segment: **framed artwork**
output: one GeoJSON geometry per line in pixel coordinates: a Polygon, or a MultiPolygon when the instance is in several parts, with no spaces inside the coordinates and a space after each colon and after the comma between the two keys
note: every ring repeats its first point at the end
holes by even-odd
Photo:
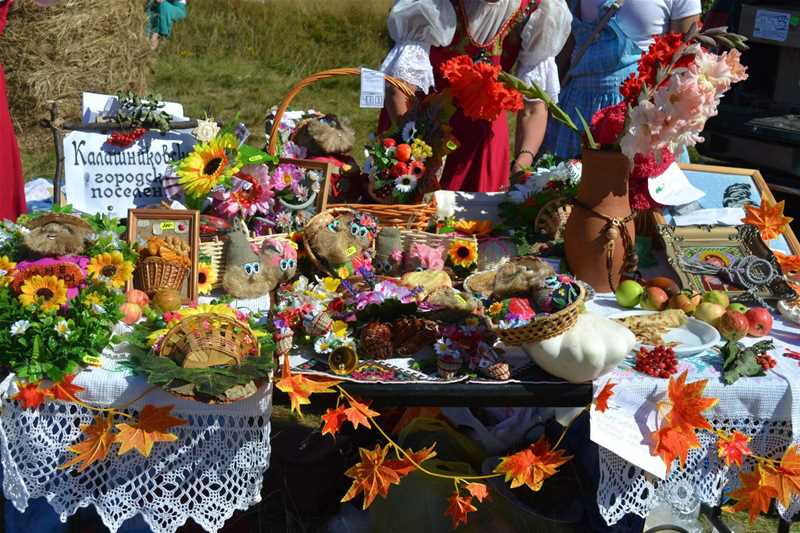
{"type": "MultiPolygon", "coordinates": [[[[197,300],[197,272],[199,245],[199,212],[195,210],[179,210],[154,208],[128,210],[128,240],[141,251],[137,270],[143,260],[150,256],[157,255],[170,260],[179,261],[189,267],[189,271],[178,288],[185,302],[197,300]],[[148,248],[148,242],[164,242],[164,249],[157,247],[148,248]]],[[[136,285],[139,278],[135,271],[132,285],[136,288],[143,288],[136,285]]]]}
{"type": "Polygon", "coordinates": [[[701,292],[713,290],[721,290],[730,294],[732,300],[750,300],[750,295],[741,287],[732,285],[714,275],[689,272],[685,266],[685,261],[698,262],[721,268],[730,266],[739,259],[752,256],[765,260],[778,275],[774,276],[771,281],[756,292],[757,296],[766,299],[783,299],[796,297],[795,293],[780,274],[780,269],[772,251],[761,240],[758,230],[753,226],[748,225],[730,226],[699,226],[677,227],[669,225],[658,225],[658,231],[665,243],[668,262],[679,278],[683,288],[701,292]]]}
{"type": "Polygon", "coordinates": [[[299,159],[281,158],[277,167],[278,177],[284,184],[284,188],[276,193],[277,201],[283,209],[278,211],[274,222],[274,233],[286,233],[302,230],[307,222],[311,217],[327,208],[328,196],[330,191],[331,165],[326,162],[299,159]]]}
{"type": "MultiPolygon", "coordinates": [[[[775,203],[775,199],[759,170],[694,164],[679,164],[680,168],[684,171],[691,184],[707,194],[698,201],[700,209],[724,209],[728,211],[727,216],[733,215],[730,222],[735,222],[725,227],[730,228],[741,223],[744,213],[739,217],[735,209],[741,209],[748,203],[759,206],[764,198],[775,203]]],[[[800,255],[800,242],[788,225],[783,234],[767,243],[769,248],[789,255],[800,255]]],[[[662,211],[653,211],[656,224],[667,224],[675,226],[677,222],[675,214],[666,209],[662,211]]]]}

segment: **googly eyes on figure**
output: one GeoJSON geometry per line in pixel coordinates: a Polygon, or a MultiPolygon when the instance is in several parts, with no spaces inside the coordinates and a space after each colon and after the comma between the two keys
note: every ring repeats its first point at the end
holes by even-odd
{"type": "Polygon", "coordinates": [[[340,225],[339,220],[334,220],[327,225],[327,229],[332,232],[337,233],[340,227],[340,225]]]}
{"type": "Polygon", "coordinates": [[[243,265],[243,269],[244,269],[246,274],[250,276],[254,275],[259,273],[260,269],[260,264],[257,262],[253,262],[251,263],[247,263],[243,265]]]}

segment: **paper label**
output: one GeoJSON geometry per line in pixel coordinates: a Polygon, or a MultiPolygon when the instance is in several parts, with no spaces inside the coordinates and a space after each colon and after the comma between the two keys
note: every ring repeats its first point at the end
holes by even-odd
{"type": "Polygon", "coordinates": [[[100,357],[97,356],[85,355],[82,357],[82,361],[86,364],[92,366],[100,366],[102,365],[102,361],[100,357]]]}
{"type": "Polygon", "coordinates": [[[461,305],[466,305],[466,300],[462,297],[459,295],[455,295],[455,298],[457,302],[461,305]]]}
{"type": "Polygon", "coordinates": [[[350,246],[346,251],[346,255],[348,258],[354,256],[357,252],[357,247],[355,246],[350,246]]]}
{"type": "Polygon", "coordinates": [[[361,68],[361,81],[360,108],[383,108],[384,104],[385,90],[385,78],[382,72],[365,68],[361,68]]]}
{"type": "Polygon", "coordinates": [[[662,175],[648,179],[648,189],[653,199],[660,204],[671,206],[688,204],[697,200],[705,196],[705,192],[693,186],[689,181],[686,175],[677,163],[672,163],[662,175]]]}
{"type": "Polygon", "coordinates": [[[165,221],[160,223],[160,227],[162,231],[174,231],[176,228],[176,223],[173,221],[165,221]]]}
{"type": "Polygon", "coordinates": [[[757,9],[755,19],[755,27],[753,33],[753,37],[780,42],[784,42],[787,40],[791,19],[792,18],[790,13],[761,9],[757,9]]]}

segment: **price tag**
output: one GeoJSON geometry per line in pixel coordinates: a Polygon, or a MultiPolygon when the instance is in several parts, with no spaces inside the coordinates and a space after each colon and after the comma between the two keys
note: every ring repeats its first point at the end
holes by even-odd
{"type": "Polygon", "coordinates": [[[101,358],[97,356],[85,355],[82,357],[82,361],[86,364],[92,366],[102,366],[102,362],[101,358]]]}
{"type": "Polygon", "coordinates": [[[350,246],[346,251],[346,255],[348,258],[354,256],[357,252],[358,251],[356,246],[350,246]]]}
{"type": "Polygon", "coordinates": [[[461,305],[466,305],[467,302],[466,301],[463,297],[459,295],[455,295],[455,298],[457,302],[461,305]]]}
{"type": "Polygon", "coordinates": [[[360,108],[383,108],[384,104],[385,90],[385,78],[382,72],[365,68],[361,68],[361,81],[360,108]]]}
{"type": "Polygon", "coordinates": [[[165,221],[160,223],[160,229],[163,231],[174,231],[176,228],[176,223],[173,221],[165,221]]]}

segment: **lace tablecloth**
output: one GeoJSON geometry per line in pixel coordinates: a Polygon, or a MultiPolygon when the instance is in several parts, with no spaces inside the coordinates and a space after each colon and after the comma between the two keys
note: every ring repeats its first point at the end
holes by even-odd
{"type": "MultiPolygon", "coordinates": [[[[22,513],[31,499],[45,497],[64,522],[81,507],[94,505],[101,519],[112,533],[127,519],[140,513],[154,533],[173,533],[190,518],[210,533],[217,532],[236,510],[244,510],[259,502],[263,475],[269,465],[270,443],[271,385],[263,387],[252,397],[233,404],[212,406],[180,399],[157,388],[132,404],[128,410],[135,411],[147,404],[175,406],[171,414],[187,420],[187,424],[172,429],[179,439],[172,443],[156,443],[148,459],[133,451],[119,457],[113,449],[107,460],[90,467],[81,474],[57,468],[73,456],[67,448],[83,438],[79,425],[91,423],[95,414],[79,405],[51,401],[39,410],[23,410],[7,399],[17,391],[12,375],[0,384],[2,407],[0,414],[0,453],[3,468],[5,497],[22,513]]],[[[130,375],[110,359],[104,358],[102,368],[87,370],[77,376],[75,383],[87,389],[79,398],[95,407],[124,406],[151,388],[142,377],[130,375]]]]}
{"type": "MultiPolygon", "coordinates": [[[[800,441],[800,368],[797,361],[783,356],[784,348],[800,346],[800,330],[776,318],[771,336],[777,348],[771,353],[778,364],[763,377],[741,379],[727,387],[720,379],[721,356],[710,352],[680,360],[679,372],[689,368],[688,382],[709,378],[704,396],[719,398],[719,403],[706,414],[715,429],[729,432],[737,430],[753,438],[749,445],[755,454],[780,459],[787,446],[800,441]]],[[[607,449],[600,447],[600,476],[598,502],[601,513],[609,524],[613,524],[630,512],[645,518],[653,507],[662,502],[670,503],[678,512],[689,513],[701,502],[713,506],[718,505],[725,488],[738,477],[738,468],[729,469],[718,458],[714,436],[700,430],[701,449],[690,451],[685,469],[674,468],[665,481],[660,481],[607,449]]],[[[595,393],[610,379],[617,384],[610,406],[615,409],[621,409],[640,425],[666,390],[667,380],[651,378],[624,365],[595,382],[595,393]]],[[[609,296],[601,296],[590,305],[593,311],[607,313],[618,311],[609,296]]],[[[778,506],[782,517],[789,519],[800,511],[800,502],[796,498],[788,510],[778,506]]],[[[756,339],[748,338],[742,341],[747,344],[755,343],[756,339]]]]}

